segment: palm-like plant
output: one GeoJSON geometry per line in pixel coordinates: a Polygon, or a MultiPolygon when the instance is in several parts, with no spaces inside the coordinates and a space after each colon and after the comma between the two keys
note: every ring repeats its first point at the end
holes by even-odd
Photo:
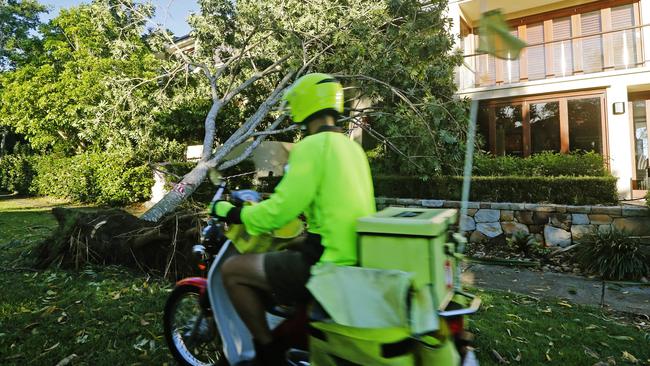
{"type": "Polygon", "coordinates": [[[584,240],[580,242],[576,249],[575,259],[586,271],[598,274],[604,280],[636,280],[650,273],[650,255],[645,251],[639,239],[630,235],[626,231],[613,228],[611,230],[605,231],[595,231],[590,235],[586,236],[584,240]]]}

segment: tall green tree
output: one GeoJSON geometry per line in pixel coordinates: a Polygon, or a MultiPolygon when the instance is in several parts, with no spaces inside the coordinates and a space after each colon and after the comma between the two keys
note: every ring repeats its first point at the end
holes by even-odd
{"type": "Polygon", "coordinates": [[[147,18],[153,16],[152,6],[124,0],[96,0],[89,4],[62,10],[58,16],[40,27],[42,51],[32,54],[29,62],[1,76],[3,90],[1,95],[0,124],[10,126],[17,132],[25,135],[34,149],[41,152],[55,151],[70,155],[92,149],[129,148],[139,149],[156,145],[157,140],[152,127],[165,105],[159,98],[166,99],[158,82],[165,65],[156,56],[144,33],[147,18]]]}
{"type": "Polygon", "coordinates": [[[46,11],[46,7],[40,4],[35,0],[0,0],[0,70],[6,70],[26,62],[40,43],[36,33],[37,28],[40,23],[38,16],[46,11]]]}
{"type": "MultiPolygon", "coordinates": [[[[46,8],[35,0],[0,0],[0,73],[9,71],[22,64],[27,62],[30,58],[40,46],[40,40],[36,35],[37,28],[40,24],[39,15],[45,12],[46,8]]],[[[8,141],[12,140],[15,136],[9,127],[0,125],[0,156],[6,154],[8,141]]],[[[0,81],[0,93],[2,93],[2,85],[0,81]]]]}

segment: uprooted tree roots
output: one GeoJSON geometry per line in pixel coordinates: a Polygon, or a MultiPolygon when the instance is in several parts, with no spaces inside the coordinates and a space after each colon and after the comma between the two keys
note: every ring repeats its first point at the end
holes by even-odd
{"type": "Polygon", "coordinates": [[[120,209],[113,209],[90,212],[85,212],[74,209],[54,208],[52,212],[59,225],[52,235],[37,246],[35,253],[36,259],[35,267],[42,268],[53,266],[64,268],[80,268],[87,264],[100,264],[104,265],[117,264],[172,278],[195,273],[193,267],[195,263],[191,255],[191,247],[198,242],[201,216],[196,210],[190,209],[168,214],[156,223],[142,220],[120,209]]]}

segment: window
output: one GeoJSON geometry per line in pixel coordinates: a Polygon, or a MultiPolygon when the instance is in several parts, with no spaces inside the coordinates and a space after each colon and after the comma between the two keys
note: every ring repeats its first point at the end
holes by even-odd
{"type": "MultiPolygon", "coordinates": [[[[586,37],[582,39],[583,65],[583,69],[585,73],[596,72],[602,71],[603,65],[603,55],[602,34],[590,37],[586,37]]],[[[581,30],[583,35],[599,33],[602,31],[601,22],[601,11],[595,11],[581,15],[581,30]]]]}
{"type": "MultiPolygon", "coordinates": [[[[611,1],[592,1],[579,5],[510,20],[511,34],[523,38],[528,45],[519,60],[500,60],[485,54],[471,55],[474,49],[463,51],[468,55],[465,59],[466,63],[473,66],[472,75],[468,76],[469,82],[462,86],[489,86],[544,79],[550,77],[563,77],[586,73],[593,73],[617,69],[637,68],[643,64],[642,33],[639,28],[641,23],[639,7],[639,0],[611,1]]],[[[467,27],[461,31],[463,37],[467,31],[467,27]]],[[[463,46],[468,43],[463,39],[463,46]]],[[[478,44],[477,38],[473,44],[478,44]]]]}
{"type": "Polygon", "coordinates": [[[650,110],[650,100],[637,100],[630,102],[632,115],[632,130],[634,138],[634,155],[635,173],[633,183],[635,189],[649,190],[650,186],[650,168],[649,161],[650,153],[648,143],[648,126],[650,123],[650,117],[648,113],[650,110]]]}
{"type": "MultiPolygon", "coordinates": [[[[545,49],[544,45],[538,45],[536,46],[531,46],[527,48],[528,78],[531,80],[541,79],[545,78],[546,73],[545,64],[545,49]]],[[[539,23],[537,24],[532,24],[527,26],[527,40],[528,44],[536,44],[544,42],[544,30],[543,23],[539,23]]]]}
{"type": "Polygon", "coordinates": [[[479,107],[477,118],[478,123],[477,124],[478,135],[479,135],[481,149],[485,151],[491,151],[490,146],[490,139],[491,135],[490,130],[490,112],[492,108],[491,106],[482,103],[479,107]]]}
{"type": "Polygon", "coordinates": [[[520,156],[524,156],[523,141],[523,130],[522,105],[505,105],[495,107],[496,137],[496,154],[499,156],[507,155],[520,156]]]}
{"type": "Polygon", "coordinates": [[[573,59],[572,42],[570,39],[572,35],[571,21],[571,17],[563,17],[565,18],[553,19],[553,40],[563,40],[553,44],[554,72],[555,76],[567,76],[573,74],[573,59]]]}
{"type": "MultiPolygon", "coordinates": [[[[513,83],[518,82],[520,78],[520,74],[519,70],[520,66],[519,60],[507,60],[503,62],[505,62],[504,73],[505,83],[513,83]]],[[[518,31],[515,29],[510,32],[513,36],[518,37],[518,31]]]]}
{"type": "Polygon", "coordinates": [[[496,79],[496,64],[495,57],[491,55],[484,54],[477,57],[479,58],[478,65],[479,63],[478,71],[479,81],[479,85],[495,85],[496,79]]]}
{"type": "Polygon", "coordinates": [[[636,44],[636,39],[638,35],[638,29],[628,29],[634,25],[634,8],[632,4],[611,8],[612,30],[621,30],[616,32],[612,33],[613,55],[613,59],[614,67],[618,69],[623,69],[636,66],[636,59],[637,55],[636,44]]]}
{"type": "Polygon", "coordinates": [[[529,116],[531,132],[531,151],[533,154],[545,151],[560,152],[561,147],[560,128],[560,123],[559,102],[539,102],[539,103],[529,103],[529,116]]]}
{"type": "Polygon", "coordinates": [[[580,150],[585,151],[593,151],[598,153],[602,153],[601,127],[602,123],[601,108],[601,102],[600,98],[584,98],[568,100],[569,139],[570,151],[580,150]]]}
{"type": "Polygon", "coordinates": [[[571,93],[554,97],[544,96],[535,96],[507,101],[489,101],[480,103],[478,117],[478,131],[481,136],[483,150],[489,151],[498,156],[526,156],[547,151],[555,152],[584,151],[605,152],[604,130],[605,116],[603,112],[604,93],[589,93],[571,93]]]}
{"type": "MultiPolygon", "coordinates": [[[[459,79],[459,84],[463,90],[464,89],[474,87],[475,82],[474,71],[476,68],[475,58],[465,58],[463,66],[458,74],[459,79]]],[[[474,47],[472,29],[467,25],[465,21],[461,19],[460,26],[461,33],[460,46],[464,54],[469,54],[473,53],[474,47]]]]}

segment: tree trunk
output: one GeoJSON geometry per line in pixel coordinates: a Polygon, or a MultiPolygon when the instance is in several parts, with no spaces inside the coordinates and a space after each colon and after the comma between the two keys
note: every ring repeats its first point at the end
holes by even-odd
{"type": "Polygon", "coordinates": [[[215,136],[216,127],[215,123],[216,117],[223,105],[223,102],[219,101],[214,101],[206,117],[205,124],[205,130],[203,146],[201,161],[205,162],[206,161],[210,160],[213,145],[215,136]]]}
{"type": "Polygon", "coordinates": [[[157,221],[167,213],[171,212],[182,202],[189,197],[204,180],[206,177],[210,166],[209,162],[201,161],[186,175],[183,178],[177,185],[158,202],[142,215],[140,219],[153,222],[157,221]]]}
{"type": "Polygon", "coordinates": [[[0,135],[2,136],[0,140],[0,157],[4,156],[6,152],[6,137],[8,133],[7,129],[3,129],[1,130],[0,131],[0,135]]]}
{"type": "MultiPolygon", "coordinates": [[[[294,73],[289,71],[277,85],[275,89],[259,107],[256,112],[247,119],[233,135],[212,155],[212,149],[216,127],[215,120],[221,108],[235,95],[240,91],[232,92],[226,97],[219,100],[215,99],[205,121],[205,135],[201,160],[172,190],[140,217],[140,219],[153,222],[157,221],[166,214],[172,212],[177,206],[191,195],[204,180],[210,168],[217,167],[233,148],[253,136],[255,130],[269,113],[273,107],[280,99],[282,92],[294,73]]],[[[221,169],[232,166],[249,156],[254,148],[266,138],[263,134],[255,140],[251,148],[247,149],[243,155],[219,167],[221,169]]],[[[282,116],[277,118],[265,132],[271,132],[284,120],[282,116]]],[[[247,85],[253,78],[241,85],[247,85]]]]}

